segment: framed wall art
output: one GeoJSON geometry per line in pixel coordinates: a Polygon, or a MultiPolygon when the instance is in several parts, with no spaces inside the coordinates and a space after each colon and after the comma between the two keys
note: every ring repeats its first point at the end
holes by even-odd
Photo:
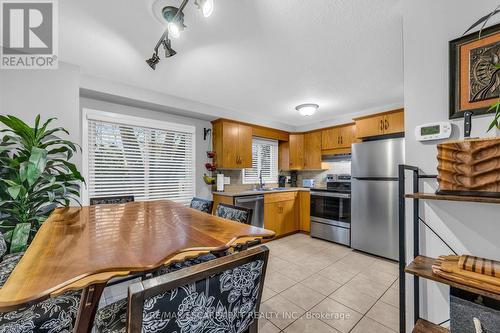
{"type": "Polygon", "coordinates": [[[449,115],[450,119],[459,118],[463,117],[464,111],[470,111],[476,114],[494,113],[494,110],[489,111],[490,105],[497,101],[500,95],[500,68],[496,67],[500,65],[500,23],[493,26],[483,29],[480,36],[478,32],[472,33],[449,42],[450,70],[450,110],[449,115]]]}

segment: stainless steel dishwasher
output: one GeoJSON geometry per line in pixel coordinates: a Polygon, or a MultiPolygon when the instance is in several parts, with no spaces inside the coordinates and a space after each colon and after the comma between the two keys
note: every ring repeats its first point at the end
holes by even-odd
{"type": "Polygon", "coordinates": [[[247,196],[235,197],[234,201],[236,206],[244,207],[245,208],[249,208],[253,210],[253,215],[251,225],[257,227],[264,228],[264,195],[257,195],[253,196],[247,196]]]}

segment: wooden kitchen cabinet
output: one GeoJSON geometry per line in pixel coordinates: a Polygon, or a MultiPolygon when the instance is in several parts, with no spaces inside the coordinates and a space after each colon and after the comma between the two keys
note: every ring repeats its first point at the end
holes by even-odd
{"type": "Polygon", "coordinates": [[[383,113],[359,118],[355,118],[356,126],[356,138],[364,138],[382,135],[400,133],[404,132],[404,109],[399,109],[383,113]]]}
{"type": "Polygon", "coordinates": [[[264,195],[264,228],[275,231],[277,236],[280,236],[299,231],[299,217],[298,213],[299,203],[299,197],[298,192],[277,192],[264,195]]]}
{"type": "Polygon", "coordinates": [[[319,130],[315,132],[312,132],[304,134],[304,169],[321,169],[321,150],[322,134],[319,130]]]}
{"type": "Polygon", "coordinates": [[[339,126],[332,128],[326,129],[321,131],[322,137],[322,150],[329,150],[343,148],[351,148],[351,144],[355,141],[355,124],[349,124],[347,125],[339,126]]]}
{"type": "Polygon", "coordinates": [[[304,169],[304,134],[290,134],[289,141],[289,170],[300,170],[304,169]]]}
{"type": "Polygon", "coordinates": [[[385,134],[392,134],[397,133],[404,132],[404,112],[402,111],[400,112],[395,112],[385,115],[384,124],[384,130],[385,134]]]}
{"type": "Polygon", "coordinates": [[[216,154],[214,161],[218,169],[235,169],[252,168],[252,127],[234,122],[220,120],[213,122],[213,148],[216,154]]]}

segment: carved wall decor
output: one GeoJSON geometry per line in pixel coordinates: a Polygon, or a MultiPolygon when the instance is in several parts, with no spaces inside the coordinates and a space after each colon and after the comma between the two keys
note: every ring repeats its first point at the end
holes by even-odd
{"type": "Polygon", "coordinates": [[[492,138],[490,139],[480,139],[461,141],[454,141],[443,143],[438,145],[438,177],[439,187],[438,194],[478,195],[485,196],[500,197],[500,138],[492,138]]]}

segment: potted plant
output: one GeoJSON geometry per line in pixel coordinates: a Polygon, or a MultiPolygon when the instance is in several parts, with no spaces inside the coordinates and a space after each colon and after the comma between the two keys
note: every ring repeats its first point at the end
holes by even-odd
{"type": "Polygon", "coordinates": [[[50,123],[56,119],[51,118],[41,124],[40,114],[36,117],[33,128],[14,116],[6,116],[0,115],[0,122],[4,124],[6,128],[1,131],[3,135],[0,144],[0,229],[9,245],[11,253],[24,251],[42,224],[54,209],[61,206],[69,206],[72,201],[79,204],[79,196],[80,184],[84,180],[74,164],[70,160],[79,147],[70,141],[60,138],[57,134],[62,133],[69,134],[63,127],[49,128],[50,123]]]}

